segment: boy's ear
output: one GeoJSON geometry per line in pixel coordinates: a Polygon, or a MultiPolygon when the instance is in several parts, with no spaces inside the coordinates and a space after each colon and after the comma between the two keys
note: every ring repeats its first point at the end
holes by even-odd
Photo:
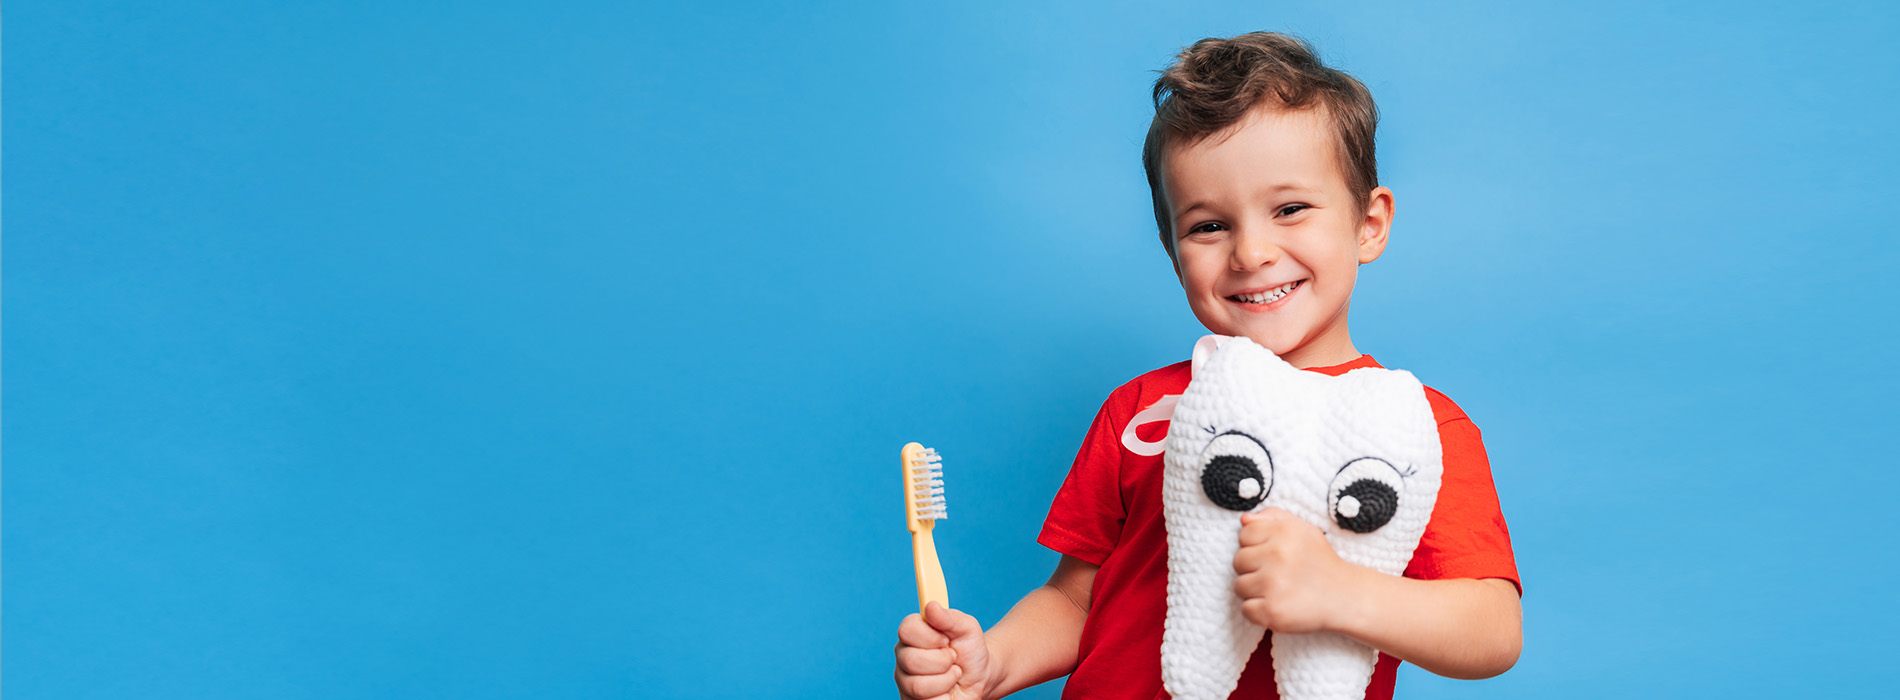
{"type": "Polygon", "coordinates": [[[1365,214],[1360,226],[1358,245],[1359,250],[1358,262],[1362,264],[1369,263],[1381,256],[1387,244],[1390,230],[1395,212],[1393,193],[1387,188],[1382,186],[1376,188],[1369,193],[1365,214]]]}

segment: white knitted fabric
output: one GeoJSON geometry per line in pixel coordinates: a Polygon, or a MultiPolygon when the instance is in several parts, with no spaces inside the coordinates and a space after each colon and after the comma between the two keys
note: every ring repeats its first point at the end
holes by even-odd
{"type": "MultiPolygon", "coordinates": [[[[1443,468],[1436,423],[1421,384],[1409,372],[1371,368],[1354,370],[1336,378],[1295,368],[1246,338],[1206,336],[1195,346],[1191,381],[1175,408],[1165,442],[1164,513],[1167,532],[1169,577],[1162,659],[1163,685],[1176,700],[1225,700],[1266,630],[1245,620],[1233,587],[1241,514],[1276,506],[1321,529],[1334,550],[1347,562],[1395,575],[1403,572],[1431,515],[1443,468]]],[[[1288,700],[1358,699],[1363,696],[1377,657],[1374,650],[1339,634],[1274,634],[1272,652],[1280,696],[1288,700]]]]}

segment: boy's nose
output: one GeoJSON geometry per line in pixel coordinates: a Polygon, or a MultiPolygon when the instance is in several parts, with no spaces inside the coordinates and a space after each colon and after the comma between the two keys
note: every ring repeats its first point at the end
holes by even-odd
{"type": "Polygon", "coordinates": [[[1236,236],[1232,260],[1235,269],[1243,271],[1255,269],[1276,263],[1284,251],[1265,235],[1241,232],[1236,236]]]}

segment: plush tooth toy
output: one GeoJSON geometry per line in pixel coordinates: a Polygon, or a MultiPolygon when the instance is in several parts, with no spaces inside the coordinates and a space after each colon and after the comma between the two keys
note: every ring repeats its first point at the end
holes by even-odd
{"type": "MultiPolygon", "coordinates": [[[[1191,381],[1175,408],[1165,442],[1164,511],[1168,548],[1167,610],[1162,649],[1164,687],[1176,700],[1225,700],[1266,631],[1245,619],[1233,589],[1241,514],[1276,506],[1321,529],[1334,550],[1345,561],[1397,576],[1404,570],[1431,515],[1442,473],[1442,456],[1435,420],[1421,384],[1409,372],[1371,368],[1354,370],[1337,377],[1299,370],[1246,338],[1206,336],[1194,348],[1191,381]]],[[[1288,700],[1356,699],[1363,697],[1376,660],[1375,650],[1338,634],[1274,634],[1271,649],[1280,696],[1288,700]]]]}

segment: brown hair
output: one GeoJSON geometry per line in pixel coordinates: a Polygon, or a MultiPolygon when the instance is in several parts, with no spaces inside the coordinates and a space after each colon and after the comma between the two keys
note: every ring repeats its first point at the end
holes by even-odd
{"type": "Polygon", "coordinates": [[[1341,169],[1362,210],[1372,189],[1378,187],[1374,142],[1378,113],[1369,90],[1352,76],[1321,64],[1312,45],[1296,37],[1274,32],[1254,32],[1226,39],[1205,38],[1184,49],[1154,83],[1153,96],[1156,111],[1144,145],[1143,162],[1151,192],[1160,237],[1172,260],[1175,256],[1170,212],[1161,188],[1162,157],[1167,146],[1196,143],[1240,121],[1253,108],[1264,103],[1290,110],[1317,108],[1330,119],[1338,138],[1341,169]]]}

